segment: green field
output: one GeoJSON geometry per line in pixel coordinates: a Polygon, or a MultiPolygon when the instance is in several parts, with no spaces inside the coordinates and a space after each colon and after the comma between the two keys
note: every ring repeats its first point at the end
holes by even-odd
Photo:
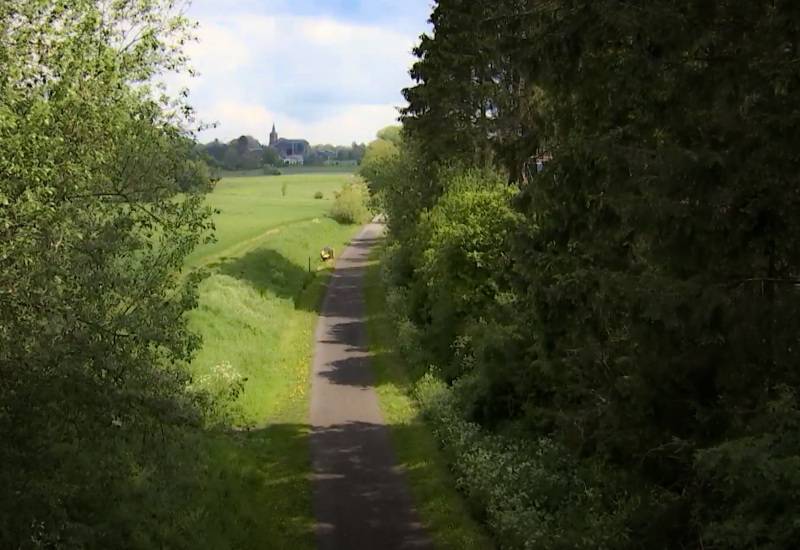
{"type": "MultiPolygon", "coordinates": [[[[280,166],[276,168],[284,175],[335,174],[350,174],[354,173],[358,170],[359,166],[355,161],[342,161],[339,166],[333,165],[312,166],[298,165],[280,166]]],[[[242,177],[263,177],[263,169],[255,169],[253,170],[227,171],[224,170],[220,171],[220,177],[227,179],[242,177]]]]}
{"type": "Polygon", "coordinates": [[[197,265],[209,262],[214,256],[234,254],[247,241],[258,238],[267,232],[290,223],[324,217],[331,205],[334,191],[340,188],[352,175],[345,173],[315,174],[229,178],[221,180],[206,203],[222,211],[215,219],[217,242],[200,247],[188,257],[188,265],[197,265]],[[323,199],[314,199],[316,192],[323,192],[323,199]]]}
{"type": "Polygon", "coordinates": [[[202,500],[206,516],[203,531],[208,533],[208,548],[293,548],[299,550],[313,547],[308,430],[310,366],[317,309],[330,270],[319,261],[319,250],[328,244],[339,251],[359,227],[340,225],[325,216],[334,192],[350,176],[343,174],[245,178],[221,181],[207,203],[222,211],[215,219],[218,242],[201,247],[190,258],[190,267],[207,267],[212,274],[201,283],[199,307],[190,314],[191,328],[203,337],[203,344],[191,366],[196,377],[209,374],[220,364],[247,378],[244,392],[237,401],[236,423],[243,431],[210,434],[206,443],[213,459],[202,500]],[[325,194],[323,201],[312,198],[318,190],[325,194]],[[286,197],[280,190],[286,184],[286,197]]]}

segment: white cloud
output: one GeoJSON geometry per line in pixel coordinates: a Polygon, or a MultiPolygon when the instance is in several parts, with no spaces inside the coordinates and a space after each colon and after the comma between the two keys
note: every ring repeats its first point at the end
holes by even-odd
{"type": "Polygon", "coordinates": [[[213,70],[233,71],[250,63],[250,45],[238,34],[232,29],[223,26],[212,24],[201,25],[197,33],[198,42],[191,42],[187,48],[187,54],[194,60],[213,70]]]}
{"type": "Polygon", "coordinates": [[[203,133],[202,139],[231,139],[246,133],[265,141],[274,121],[283,136],[308,139],[312,143],[346,144],[352,141],[370,141],[381,127],[396,122],[396,107],[405,103],[399,90],[410,84],[408,69],[413,61],[411,50],[426,23],[420,20],[420,32],[414,33],[397,31],[390,27],[337,20],[327,17],[276,13],[269,16],[239,11],[227,14],[222,3],[212,13],[207,10],[200,16],[199,43],[188,47],[192,65],[202,76],[188,81],[184,78],[170,79],[171,85],[185,85],[191,90],[190,101],[204,121],[221,123],[218,128],[203,133]]]}
{"type": "Polygon", "coordinates": [[[344,43],[352,38],[354,28],[351,26],[340,24],[330,19],[314,19],[309,18],[300,20],[300,25],[303,34],[312,44],[325,46],[344,43]]]}

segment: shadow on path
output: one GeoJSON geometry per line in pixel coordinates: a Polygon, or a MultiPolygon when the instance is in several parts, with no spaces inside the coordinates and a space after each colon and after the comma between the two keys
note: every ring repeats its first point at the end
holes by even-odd
{"type": "Polygon", "coordinates": [[[366,336],[363,285],[371,248],[380,240],[381,227],[370,223],[353,241],[350,247],[344,251],[330,280],[316,331],[310,418],[312,426],[311,445],[314,477],[313,488],[318,548],[334,550],[351,550],[431,548],[431,542],[417,515],[392,448],[389,430],[383,421],[374,385],[366,336]]]}
{"type": "MultiPolygon", "coordinates": [[[[350,422],[315,428],[305,424],[277,423],[246,431],[215,434],[209,442],[212,462],[198,480],[207,494],[204,500],[196,502],[198,521],[210,514],[230,519],[234,510],[239,530],[229,523],[224,538],[231,548],[309,548],[361,550],[429,548],[426,531],[409,506],[403,493],[396,490],[403,484],[404,468],[386,460],[390,447],[389,434],[383,425],[365,422],[350,422]],[[334,495],[339,505],[316,511],[316,516],[312,516],[314,494],[334,495]],[[309,484],[309,447],[315,454],[315,471],[309,484]],[[342,540],[349,542],[346,546],[337,545],[342,540]],[[346,531],[353,525],[359,527],[354,531],[346,531]]],[[[401,433],[411,428],[396,426],[401,433]]],[[[427,466],[409,464],[410,469],[427,466]]]]}
{"type": "Polygon", "coordinates": [[[315,496],[335,496],[340,506],[317,507],[316,518],[317,540],[321,549],[350,549],[354,550],[430,548],[428,536],[424,527],[419,521],[404,491],[398,489],[404,487],[403,469],[396,464],[392,453],[389,433],[383,425],[364,422],[348,423],[314,428],[311,434],[311,444],[315,462],[314,490],[315,496]]]}

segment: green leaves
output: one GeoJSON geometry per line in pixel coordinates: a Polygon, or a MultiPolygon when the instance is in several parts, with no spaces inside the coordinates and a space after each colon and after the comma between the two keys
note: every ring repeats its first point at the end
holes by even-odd
{"type": "Polygon", "coordinates": [[[24,0],[0,5],[0,21],[5,30],[0,41],[0,348],[0,458],[4,464],[0,484],[10,497],[0,503],[0,546],[27,548],[37,539],[42,545],[61,548],[118,546],[137,531],[140,517],[121,513],[132,501],[133,471],[143,471],[162,484],[191,419],[199,415],[185,389],[189,379],[182,368],[198,341],[187,331],[183,313],[196,302],[196,279],[176,277],[186,255],[212,227],[201,195],[214,186],[207,173],[197,169],[193,140],[179,109],[170,113],[140,80],[182,65],[180,53],[169,46],[189,29],[173,3],[150,1],[104,3],[24,0]]]}
{"type": "Polygon", "coordinates": [[[466,413],[489,429],[511,423],[527,437],[551,436],[565,451],[631,477],[637,500],[656,494],[656,504],[639,518],[626,515],[631,547],[784,547],[796,536],[793,457],[800,448],[773,410],[778,394],[789,419],[797,408],[798,260],[798,160],[794,131],[799,122],[796,67],[799,6],[788,2],[652,2],[635,6],[608,1],[483,1],[440,0],[431,14],[434,32],[421,38],[403,117],[405,142],[400,156],[370,176],[372,189],[379,189],[397,246],[395,282],[405,287],[410,328],[423,355],[447,381],[469,372],[471,385],[463,398],[466,413]],[[521,190],[507,197],[489,185],[492,176],[461,177],[486,165],[499,167],[521,190]]]}

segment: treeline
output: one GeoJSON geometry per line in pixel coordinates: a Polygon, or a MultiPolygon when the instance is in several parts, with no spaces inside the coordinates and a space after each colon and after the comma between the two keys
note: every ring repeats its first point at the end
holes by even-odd
{"type": "Polygon", "coordinates": [[[435,32],[421,38],[406,99],[403,146],[365,174],[387,213],[392,246],[387,269],[402,348],[422,379],[418,392],[450,453],[459,484],[505,548],[758,548],[789,549],[800,544],[800,394],[800,254],[800,159],[796,135],[800,124],[800,3],[783,1],[655,1],[627,3],[605,0],[439,0],[430,16],[435,32]]]}
{"type": "MultiPolygon", "coordinates": [[[[197,146],[198,151],[203,153],[207,163],[210,167],[227,171],[256,170],[262,168],[277,168],[285,164],[276,149],[262,144],[252,136],[242,136],[227,143],[218,140],[197,146]]],[[[318,166],[334,163],[360,163],[366,150],[366,145],[354,143],[350,146],[315,145],[311,147],[305,159],[305,165],[318,166]]]]}
{"type": "Polygon", "coordinates": [[[209,391],[191,380],[185,367],[200,342],[188,329],[184,313],[197,303],[197,276],[178,276],[185,257],[211,230],[211,213],[202,203],[213,182],[193,146],[191,111],[179,102],[164,100],[148,80],[183,65],[177,45],[185,43],[192,27],[168,1],[137,0],[121,2],[18,0],[0,5],[0,395],[0,549],[195,548],[205,546],[208,521],[201,479],[210,477],[204,449],[196,437],[216,407],[209,391]]]}
{"type": "Polygon", "coordinates": [[[366,144],[353,142],[350,146],[346,146],[327,144],[322,144],[312,145],[311,152],[312,162],[322,163],[326,161],[331,162],[351,162],[360,163],[364,156],[367,148],[366,144]]]}

